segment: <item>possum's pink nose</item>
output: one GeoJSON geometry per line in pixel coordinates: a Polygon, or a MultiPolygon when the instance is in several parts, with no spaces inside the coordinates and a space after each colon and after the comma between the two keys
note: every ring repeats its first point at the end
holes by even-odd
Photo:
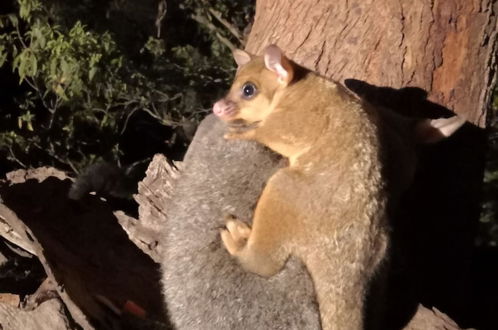
{"type": "Polygon", "coordinates": [[[213,113],[218,116],[221,116],[223,112],[224,106],[225,108],[225,104],[224,100],[218,100],[213,106],[213,113]]]}
{"type": "Polygon", "coordinates": [[[220,100],[216,102],[213,106],[213,113],[219,117],[223,119],[226,119],[234,115],[236,111],[236,106],[234,102],[226,100],[227,99],[220,99],[220,100]]]}

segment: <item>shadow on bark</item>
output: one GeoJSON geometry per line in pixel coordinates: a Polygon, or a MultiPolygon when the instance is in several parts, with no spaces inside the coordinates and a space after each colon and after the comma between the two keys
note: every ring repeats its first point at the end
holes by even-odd
{"type": "MultiPolygon", "coordinates": [[[[427,306],[436,306],[447,314],[463,327],[472,326],[481,329],[496,329],[498,315],[492,311],[498,296],[498,287],[496,280],[498,274],[497,251],[483,251],[473,248],[480,211],[482,180],[486,148],[486,135],[484,130],[467,123],[449,139],[439,143],[419,146],[417,169],[412,186],[404,194],[392,220],[392,240],[387,303],[387,312],[390,329],[396,329],[408,321],[416,309],[417,302],[427,306]]],[[[417,87],[409,87],[398,89],[374,86],[360,80],[345,79],[345,85],[373,105],[388,107],[401,114],[417,118],[436,118],[454,115],[449,109],[427,100],[427,92],[417,87]]]]}

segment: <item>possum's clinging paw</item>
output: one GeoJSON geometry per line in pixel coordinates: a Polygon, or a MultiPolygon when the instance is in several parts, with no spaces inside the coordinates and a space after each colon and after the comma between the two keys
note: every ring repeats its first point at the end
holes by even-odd
{"type": "Polygon", "coordinates": [[[228,252],[232,255],[236,255],[243,249],[246,244],[248,239],[251,232],[251,228],[245,223],[239,220],[232,216],[225,216],[226,225],[226,229],[221,230],[221,237],[224,245],[228,252]]]}

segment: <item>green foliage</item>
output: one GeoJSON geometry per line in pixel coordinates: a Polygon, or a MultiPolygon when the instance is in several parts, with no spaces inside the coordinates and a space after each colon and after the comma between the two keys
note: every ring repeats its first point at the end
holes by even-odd
{"type": "Polygon", "coordinates": [[[35,151],[48,154],[40,161],[54,160],[70,167],[75,171],[85,165],[94,155],[85,153],[84,146],[96,146],[100,144],[103,148],[90,148],[98,152],[114,146],[117,139],[111,139],[102,144],[108,132],[116,130],[118,111],[112,111],[129,87],[122,79],[123,59],[109,33],[97,34],[89,31],[79,21],[67,30],[57,25],[50,24],[39,0],[21,0],[19,4],[19,16],[9,15],[0,18],[1,26],[10,32],[3,33],[0,40],[1,58],[5,60],[11,57],[11,66],[19,78],[19,83],[27,85],[23,96],[18,102],[17,127],[0,134],[1,148],[11,150],[10,157],[24,164],[30,162],[29,155],[35,151]],[[80,127],[91,127],[97,135],[86,135],[81,131],[80,127]]]}
{"type": "Polygon", "coordinates": [[[158,58],[163,55],[164,55],[165,51],[165,45],[163,40],[154,38],[153,37],[149,37],[149,38],[145,45],[143,50],[142,48],[142,52],[148,51],[151,54],[156,58],[158,58]]]}
{"type": "Polygon", "coordinates": [[[233,73],[233,64],[229,55],[230,47],[239,46],[242,39],[239,27],[244,26],[244,11],[229,2],[187,1],[183,3],[168,2],[168,11],[184,14],[166,18],[178,23],[180,29],[193,21],[198,23],[187,37],[168,30],[162,38],[153,37],[154,31],[142,31],[131,25],[116,23],[109,32],[106,28],[104,16],[92,15],[96,7],[104,5],[96,1],[74,2],[27,0],[17,0],[18,12],[0,16],[0,67],[10,67],[16,76],[20,85],[14,100],[16,107],[15,111],[0,108],[0,116],[5,118],[0,131],[0,150],[10,161],[25,166],[53,165],[77,172],[99,158],[118,160],[122,153],[119,137],[128,129],[129,119],[139,112],[147,113],[148,117],[171,129],[180,128],[187,122],[196,123],[206,114],[211,103],[228,85],[233,73]],[[222,18],[231,11],[237,13],[234,25],[222,18]]]}

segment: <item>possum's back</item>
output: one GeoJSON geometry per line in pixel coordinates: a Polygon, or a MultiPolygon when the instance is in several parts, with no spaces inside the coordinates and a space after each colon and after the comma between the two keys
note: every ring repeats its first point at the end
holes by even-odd
{"type": "Polygon", "coordinates": [[[229,141],[223,140],[224,125],[213,116],[209,116],[202,123],[186,156],[182,173],[173,190],[172,199],[167,207],[168,219],[164,228],[162,240],[163,255],[162,262],[164,291],[169,315],[173,324],[178,329],[319,329],[319,317],[312,282],[304,267],[297,260],[291,259],[279,274],[269,279],[265,279],[245,271],[231,258],[221,244],[219,230],[224,224],[223,215],[229,213],[244,219],[252,219],[252,213],[261,192],[268,178],[278,167],[279,159],[273,154],[254,142],[229,141]]]}

